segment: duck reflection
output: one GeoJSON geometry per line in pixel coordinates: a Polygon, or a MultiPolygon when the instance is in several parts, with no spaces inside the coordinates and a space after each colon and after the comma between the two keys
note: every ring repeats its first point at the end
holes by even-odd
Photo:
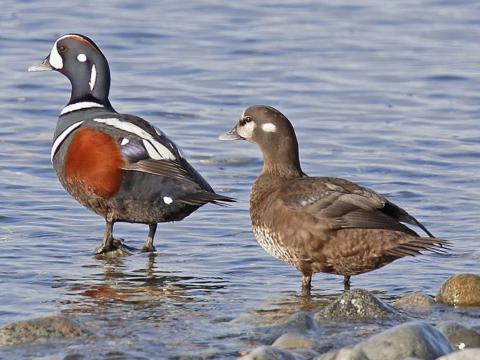
{"type": "MultiPolygon", "coordinates": [[[[227,282],[220,278],[210,278],[180,275],[157,267],[157,253],[139,254],[145,257],[145,265],[138,268],[132,269],[132,258],[118,257],[98,260],[93,264],[82,266],[88,270],[86,275],[78,279],[58,279],[62,287],[67,287],[67,295],[76,297],[69,304],[76,304],[65,311],[86,313],[91,312],[97,312],[101,309],[112,308],[112,306],[133,305],[140,308],[157,307],[163,304],[179,305],[199,301],[199,298],[209,293],[219,291],[225,288],[227,282]],[[91,270],[99,269],[100,273],[91,270]]],[[[133,262],[138,267],[138,260],[133,262]]]]}

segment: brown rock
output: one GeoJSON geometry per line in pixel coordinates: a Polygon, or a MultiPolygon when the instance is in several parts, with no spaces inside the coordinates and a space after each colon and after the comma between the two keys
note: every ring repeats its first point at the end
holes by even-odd
{"type": "Polygon", "coordinates": [[[46,317],[16,322],[8,325],[0,329],[0,346],[8,346],[36,341],[41,339],[64,338],[71,338],[90,334],[78,322],[63,316],[49,316],[46,317]]]}
{"type": "Polygon", "coordinates": [[[406,309],[423,310],[428,309],[435,305],[434,299],[430,296],[420,293],[412,293],[414,294],[409,294],[401,297],[395,300],[393,304],[396,307],[402,309],[406,309]]]}
{"type": "Polygon", "coordinates": [[[475,274],[467,274],[462,274],[454,275],[447,279],[442,285],[436,297],[437,302],[444,303],[453,306],[480,306],[480,276],[475,274]]]}

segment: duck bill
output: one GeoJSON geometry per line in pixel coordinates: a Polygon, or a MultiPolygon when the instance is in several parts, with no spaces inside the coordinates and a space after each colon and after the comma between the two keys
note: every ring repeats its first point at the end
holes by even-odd
{"type": "Polygon", "coordinates": [[[236,129],[236,125],[232,130],[226,133],[222,134],[217,138],[220,140],[236,140],[245,139],[239,135],[236,129]]]}
{"type": "Polygon", "coordinates": [[[54,69],[50,63],[49,61],[49,57],[47,57],[39,64],[30,66],[28,69],[29,72],[50,71],[54,69]]]}

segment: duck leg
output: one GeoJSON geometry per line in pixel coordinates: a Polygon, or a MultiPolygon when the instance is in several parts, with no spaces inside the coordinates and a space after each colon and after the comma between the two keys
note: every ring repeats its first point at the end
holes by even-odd
{"type": "Polygon", "coordinates": [[[114,221],[111,219],[107,217],[106,222],[106,227],[104,237],[101,245],[95,250],[95,254],[103,254],[112,251],[116,250],[122,246],[122,241],[118,239],[114,239],[113,234],[113,229],[114,221]]]}
{"type": "Polygon", "coordinates": [[[155,250],[155,248],[153,244],[154,240],[155,232],[156,234],[157,224],[155,223],[153,224],[149,224],[149,231],[146,242],[145,243],[142,249],[142,252],[154,252],[155,250]]]}
{"type": "Polygon", "coordinates": [[[302,294],[305,295],[310,295],[311,289],[311,280],[312,276],[310,275],[303,275],[302,278],[302,294]]]}
{"type": "Polygon", "coordinates": [[[351,276],[350,275],[346,275],[345,274],[343,283],[344,285],[344,291],[349,291],[350,289],[350,280],[351,276]]]}

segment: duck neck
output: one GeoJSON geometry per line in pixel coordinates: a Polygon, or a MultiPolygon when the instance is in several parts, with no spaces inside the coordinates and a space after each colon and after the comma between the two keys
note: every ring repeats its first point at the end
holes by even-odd
{"type": "Polygon", "coordinates": [[[290,139],[292,140],[276,146],[265,151],[267,149],[262,149],[264,162],[262,173],[289,178],[297,177],[301,177],[305,175],[302,170],[300,164],[298,146],[295,139],[290,139]]]}
{"type": "Polygon", "coordinates": [[[96,102],[105,106],[105,107],[112,108],[108,99],[110,86],[110,72],[108,64],[105,59],[99,59],[88,68],[88,72],[76,73],[67,75],[71,83],[72,87],[71,95],[69,103],[70,104],[86,101],[96,102]]]}

